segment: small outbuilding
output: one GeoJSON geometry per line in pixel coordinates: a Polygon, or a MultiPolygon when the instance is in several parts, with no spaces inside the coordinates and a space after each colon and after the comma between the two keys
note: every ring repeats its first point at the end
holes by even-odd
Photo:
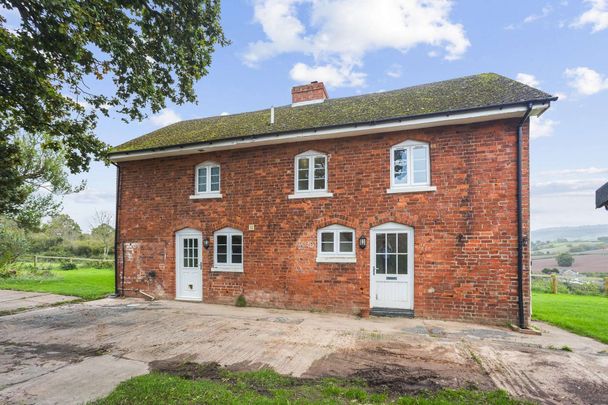
{"type": "Polygon", "coordinates": [[[597,190],[596,191],[596,208],[599,208],[604,207],[607,211],[608,209],[608,182],[601,187],[597,190]]]}

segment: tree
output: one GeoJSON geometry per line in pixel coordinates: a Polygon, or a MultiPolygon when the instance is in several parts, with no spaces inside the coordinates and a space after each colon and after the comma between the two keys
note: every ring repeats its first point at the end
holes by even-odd
{"type": "Polygon", "coordinates": [[[16,223],[10,219],[0,216],[0,273],[5,269],[6,265],[14,263],[27,249],[28,246],[24,231],[18,227],[16,223]]]}
{"type": "Polygon", "coordinates": [[[569,253],[565,252],[560,254],[556,257],[556,259],[558,266],[564,267],[568,267],[572,266],[574,262],[574,257],[569,253]]]}
{"type": "Polygon", "coordinates": [[[109,212],[103,211],[95,211],[93,218],[93,222],[91,232],[91,236],[96,239],[100,240],[103,244],[104,248],[104,258],[107,257],[110,245],[114,242],[114,229],[111,225],[112,220],[112,216],[109,212]]]}
{"type": "Polygon", "coordinates": [[[69,215],[65,214],[59,214],[61,215],[54,216],[48,224],[44,226],[44,232],[48,235],[52,237],[59,238],[63,241],[72,241],[78,239],[81,235],[81,228],[69,215]]]}
{"type": "Polygon", "coordinates": [[[167,101],[179,104],[196,101],[193,84],[207,74],[215,47],[228,45],[220,24],[220,0],[91,0],[84,2],[76,0],[0,0],[0,6],[17,14],[16,22],[8,22],[6,17],[0,16],[0,131],[1,180],[3,194],[0,198],[0,213],[15,211],[27,199],[21,188],[24,182],[15,167],[28,162],[19,159],[15,145],[20,132],[45,137],[40,145],[43,149],[60,153],[67,168],[74,174],[88,170],[92,158],[103,159],[108,147],[93,134],[99,114],[108,116],[111,109],[125,121],[145,118],[148,110],[155,113],[165,107],[167,101]],[[94,81],[104,81],[111,86],[98,86],[94,81]]]}

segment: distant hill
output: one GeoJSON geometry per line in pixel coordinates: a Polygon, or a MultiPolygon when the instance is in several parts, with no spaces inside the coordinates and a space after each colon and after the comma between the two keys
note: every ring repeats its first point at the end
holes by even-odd
{"type": "Polygon", "coordinates": [[[594,240],[601,236],[608,236],[608,224],[604,225],[590,225],[566,227],[560,227],[544,228],[531,231],[531,237],[532,241],[551,241],[559,239],[578,240],[594,240]]]}

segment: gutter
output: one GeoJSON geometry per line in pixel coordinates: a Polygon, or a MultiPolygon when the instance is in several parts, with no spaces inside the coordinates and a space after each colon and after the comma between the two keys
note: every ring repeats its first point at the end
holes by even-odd
{"type": "Polygon", "coordinates": [[[512,118],[519,117],[527,111],[528,104],[533,104],[537,115],[541,115],[557,97],[545,99],[479,108],[448,111],[447,112],[398,117],[366,122],[344,124],[290,131],[278,131],[270,133],[187,143],[181,144],[110,153],[109,157],[114,162],[162,157],[257,146],[272,144],[334,138],[400,130],[404,130],[449,125],[464,124],[487,121],[495,119],[512,118]]]}
{"type": "MultiPolygon", "coordinates": [[[[118,268],[118,250],[119,228],[119,217],[120,201],[121,179],[121,175],[120,166],[113,162],[111,162],[116,168],[116,172],[117,176],[116,181],[116,193],[115,216],[115,228],[114,255],[115,281],[115,296],[120,296],[123,294],[119,287],[118,268]]],[[[124,260],[123,263],[124,266],[124,260]]]]}
{"type": "Polygon", "coordinates": [[[524,246],[527,242],[527,238],[524,239],[523,230],[523,176],[522,172],[523,164],[523,151],[522,149],[523,127],[530,116],[534,105],[530,102],[527,107],[527,111],[522,118],[517,127],[517,215],[517,233],[518,241],[517,270],[518,302],[518,322],[521,329],[526,329],[523,286],[523,273],[524,269],[523,262],[524,246]]]}

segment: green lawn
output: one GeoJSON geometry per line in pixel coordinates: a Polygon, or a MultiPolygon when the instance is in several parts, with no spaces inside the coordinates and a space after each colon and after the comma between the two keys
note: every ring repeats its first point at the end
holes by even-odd
{"type": "Polygon", "coordinates": [[[222,368],[217,375],[194,379],[186,379],[178,376],[155,372],[128,380],[122,383],[106,398],[94,403],[98,405],[125,404],[297,404],[357,404],[388,403],[425,405],[438,404],[444,405],[453,404],[469,405],[478,404],[518,404],[522,403],[512,399],[503,391],[484,392],[475,390],[443,390],[436,393],[421,394],[414,396],[390,396],[381,390],[372,390],[365,381],[359,381],[330,378],[315,380],[305,380],[280,375],[271,370],[266,370],[251,372],[232,372],[222,368]]]}
{"type": "Polygon", "coordinates": [[[608,343],[608,297],[598,296],[590,296],[559,294],[550,294],[533,292],[532,303],[533,319],[544,321],[581,335],[592,337],[604,343],[608,343]]]}
{"type": "Polygon", "coordinates": [[[35,277],[24,275],[20,275],[15,278],[0,278],[0,289],[5,289],[36,292],[45,292],[65,295],[76,296],[88,300],[100,298],[112,293],[114,290],[114,269],[107,269],[82,268],[71,270],[51,270],[52,277],[35,277]]]}

